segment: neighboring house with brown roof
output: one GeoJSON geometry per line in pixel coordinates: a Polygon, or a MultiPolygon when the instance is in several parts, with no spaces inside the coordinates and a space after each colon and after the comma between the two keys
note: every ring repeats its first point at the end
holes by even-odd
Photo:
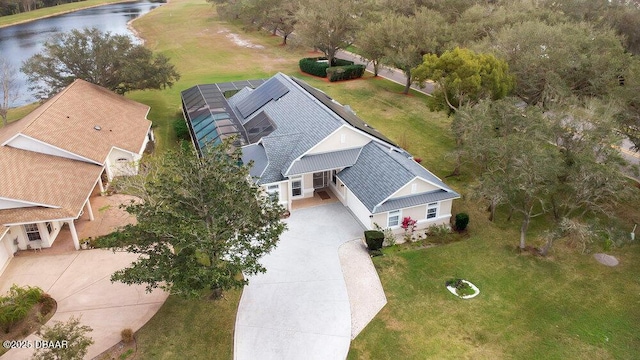
{"type": "Polygon", "coordinates": [[[90,218],[94,219],[89,199],[90,195],[104,190],[104,180],[109,181],[115,176],[136,174],[137,168],[136,163],[141,157],[149,141],[153,140],[150,121],[146,119],[149,107],[82,80],[78,80],[23,118],[0,129],[0,226],[0,274],[16,250],[51,246],[62,227],[68,224],[76,249],[80,247],[73,222],[86,210],[90,218]]]}

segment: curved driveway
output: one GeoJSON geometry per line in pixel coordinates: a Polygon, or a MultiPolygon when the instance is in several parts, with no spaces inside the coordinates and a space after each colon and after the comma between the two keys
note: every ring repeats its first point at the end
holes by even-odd
{"type": "Polygon", "coordinates": [[[345,242],[362,237],[363,227],[340,202],[293,211],[287,222],[289,229],[283,234],[276,249],[261,260],[268,272],[250,278],[248,286],[244,289],[237,314],[234,341],[234,357],[238,360],[344,359],[348,352],[351,336],[351,314],[349,300],[337,250],[345,242]]]}

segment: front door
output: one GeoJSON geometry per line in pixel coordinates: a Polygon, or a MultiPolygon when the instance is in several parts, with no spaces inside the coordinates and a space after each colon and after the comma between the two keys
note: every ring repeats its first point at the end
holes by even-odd
{"type": "Polygon", "coordinates": [[[314,189],[319,189],[327,187],[329,172],[316,172],[318,173],[313,173],[313,185],[314,189]]]}

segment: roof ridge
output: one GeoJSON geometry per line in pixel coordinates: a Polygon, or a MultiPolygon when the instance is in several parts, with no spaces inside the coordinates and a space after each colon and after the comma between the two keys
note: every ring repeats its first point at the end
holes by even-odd
{"type": "MultiPolygon", "coordinates": [[[[389,156],[390,158],[401,166],[408,172],[415,177],[415,176],[419,176],[415,174],[402,163],[392,156],[389,156]]],[[[391,153],[392,151],[396,151],[391,147],[389,147],[388,150],[383,149],[379,149],[385,152],[391,153]]],[[[383,147],[383,145],[379,143],[374,141],[370,141],[370,143],[374,143],[378,148],[383,147]]],[[[407,158],[406,159],[410,161],[412,160],[408,158],[407,158]]],[[[402,154],[398,152],[398,156],[402,154]]]]}
{"type": "MultiPolygon", "coordinates": [[[[320,106],[323,111],[327,113],[335,120],[342,125],[350,125],[348,121],[347,121],[336,113],[303,87],[295,81],[293,77],[287,75],[280,72],[275,75],[282,75],[290,83],[303,92],[304,95],[308,98],[314,103],[320,106]]],[[[323,91],[314,87],[314,89],[319,91],[330,99],[330,101],[336,101],[323,91]]],[[[297,79],[301,81],[303,80],[297,79]]]]}

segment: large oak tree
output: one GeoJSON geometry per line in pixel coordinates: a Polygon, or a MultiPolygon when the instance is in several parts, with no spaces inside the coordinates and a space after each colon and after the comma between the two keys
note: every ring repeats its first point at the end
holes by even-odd
{"type": "Polygon", "coordinates": [[[258,260],[274,248],[285,226],[280,219],[283,209],[275,200],[263,195],[259,187],[249,180],[249,169],[240,162],[241,149],[232,150],[231,142],[227,140],[223,144],[205,149],[201,158],[189,150],[171,151],[142,165],[141,175],[124,180],[121,186],[142,200],[128,205],[125,210],[136,217],[137,223],[126,227],[104,239],[105,245],[141,255],[131,266],[112,274],[112,280],[130,284],[147,284],[147,291],[158,287],[184,297],[197,297],[205,290],[220,291],[242,286],[248,282],[240,274],[251,275],[266,271],[258,260]]]}
{"type": "Polygon", "coordinates": [[[25,61],[21,69],[28,77],[31,90],[36,92],[36,96],[43,99],[52,96],[78,78],[104,87],[121,94],[134,90],[159,89],[171,86],[181,77],[167,57],[161,54],[154,55],[150,50],[141,45],[134,44],[128,36],[116,35],[93,28],[94,29],[75,30],[57,35],[45,43],[43,51],[25,61]]]}

